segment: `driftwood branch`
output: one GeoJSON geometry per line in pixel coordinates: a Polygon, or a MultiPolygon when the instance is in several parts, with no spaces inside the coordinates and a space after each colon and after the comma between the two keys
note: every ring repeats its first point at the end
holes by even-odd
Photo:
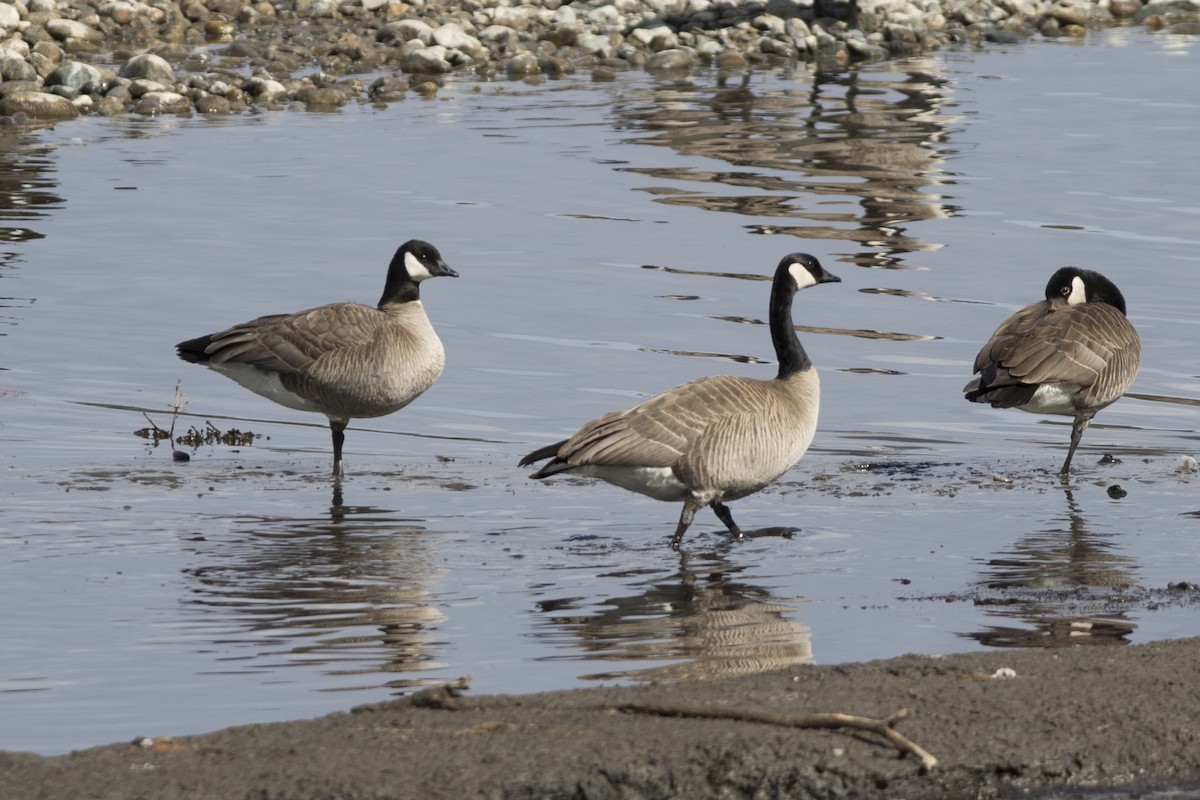
{"type": "Polygon", "coordinates": [[[821,729],[845,728],[870,732],[881,736],[903,753],[911,754],[920,761],[922,772],[936,767],[937,760],[933,755],[897,731],[894,725],[909,716],[909,709],[902,709],[887,719],[877,719],[838,713],[822,713],[802,715],[787,715],[753,710],[684,704],[626,704],[613,707],[616,711],[660,716],[725,719],[796,728],[821,729]]]}

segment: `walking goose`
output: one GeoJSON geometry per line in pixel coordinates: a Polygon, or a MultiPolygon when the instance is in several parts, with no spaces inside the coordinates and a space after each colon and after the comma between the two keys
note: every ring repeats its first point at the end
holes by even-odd
{"type": "Polygon", "coordinates": [[[431,386],[444,369],[444,349],[419,300],[419,283],[429,277],[457,275],[432,244],[412,239],[398,248],[389,266],[382,296],[376,308],[352,302],[335,303],[290,314],[263,316],[216,333],[178,343],[178,357],[214,369],[261,396],[292,409],[322,413],[329,418],[334,456],[333,475],[341,476],[344,430],[351,419],[384,416],[403,408],[431,386]]]}
{"type": "Polygon", "coordinates": [[[974,361],[974,371],[980,375],[963,388],[967,401],[990,404],[996,408],[1016,408],[1033,413],[1073,416],[1070,446],[1059,476],[1066,478],[1083,433],[1096,413],[1119,398],[1134,380],[1141,362],[1141,346],[1138,334],[1127,318],[1124,296],[1112,282],[1098,272],[1066,266],[1055,272],[1046,286],[1045,299],[1027,306],[1006,319],[983,347],[974,361]]]}
{"type": "Polygon", "coordinates": [[[683,508],[670,546],[678,547],[697,510],[709,505],[735,538],[743,536],[725,503],[759,491],[786,472],[808,449],[816,428],[819,405],[819,380],[816,370],[797,337],[790,313],[796,291],[821,283],[841,281],[810,255],[796,252],[781,259],[774,276],[769,305],[769,325],[779,365],[776,378],[768,380],[712,375],[677,386],[628,410],[608,413],[586,424],[570,438],[538,449],[521,459],[520,467],[551,459],[530,477],[540,479],[564,472],[598,478],[625,489],[668,502],[683,501],[683,508]]]}

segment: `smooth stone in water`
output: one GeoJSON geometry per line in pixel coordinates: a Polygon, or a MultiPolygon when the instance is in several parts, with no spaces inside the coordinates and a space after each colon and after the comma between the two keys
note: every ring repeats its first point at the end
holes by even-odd
{"type": "Polygon", "coordinates": [[[95,85],[100,83],[101,75],[100,70],[89,64],[76,61],[64,61],[45,78],[46,87],[61,86],[68,87],[77,91],[90,83],[95,85]]]}
{"type": "Polygon", "coordinates": [[[21,113],[35,119],[74,119],[80,115],[78,109],[67,99],[51,93],[36,91],[19,91],[5,94],[0,101],[0,114],[11,116],[21,113]]]}
{"type": "Polygon", "coordinates": [[[446,48],[437,45],[414,51],[406,56],[401,64],[403,72],[421,74],[440,74],[450,72],[453,67],[446,58],[446,48]]]}
{"type": "Polygon", "coordinates": [[[134,112],[142,115],[175,114],[188,113],[191,109],[191,105],[187,98],[180,94],[168,91],[157,91],[144,94],[138,101],[134,108],[134,112]]]}
{"type": "Polygon", "coordinates": [[[668,49],[650,55],[646,60],[644,67],[648,72],[662,72],[687,70],[695,65],[695,61],[691,54],[681,49],[668,49]]]}
{"type": "Polygon", "coordinates": [[[337,108],[345,104],[350,99],[346,92],[330,87],[320,87],[310,86],[299,90],[296,94],[295,99],[310,108],[327,109],[337,108]]]}
{"type": "Polygon", "coordinates": [[[222,115],[232,113],[232,105],[229,100],[222,96],[211,94],[206,94],[195,100],[195,105],[197,113],[213,115],[222,115]]]}
{"type": "Polygon", "coordinates": [[[371,100],[378,102],[391,102],[403,99],[408,89],[408,82],[404,79],[384,76],[376,79],[369,88],[368,95],[371,100]]]}
{"type": "Polygon", "coordinates": [[[531,53],[526,52],[518,54],[509,61],[506,68],[507,75],[511,78],[518,78],[539,73],[540,68],[537,57],[531,53]]]}
{"type": "Polygon", "coordinates": [[[125,78],[136,79],[142,78],[168,85],[174,84],[176,80],[173,69],[167,61],[160,56],[150,53],[142,53],[128,60],[119,72],[120,76],[125,78]]]}

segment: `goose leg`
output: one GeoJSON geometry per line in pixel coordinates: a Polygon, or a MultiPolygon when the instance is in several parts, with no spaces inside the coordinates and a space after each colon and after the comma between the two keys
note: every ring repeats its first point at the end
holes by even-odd
{"type": "Polygon", "coordinates": [[[688,495],[684,500],[684,504],[675,533],[669,545],[673,548],[677,548],[681,542],[684,534],[687,529],[693,521],[695,512],[701,508],[704,504],[692,495],[688,495]]]}
{"type": "Polygon", "coordinates": [[[1065,479],[1068,477],[1071,463],[1076,450],[1081,440],[1083,433],[1089,425],[1091,420],[1091,416],[1076,416],[1073,422],[1071,438],[1069,450],[1065,461],[1059,473],[1060,478],[1065,479]]]}
{"type": "Polygon", "coordinates": [[[740,540],[744,538],[744,534],[734,521],[730,510],[728,506],[718,501],[715,501],[710,504],[717,516],[726,526],[733,537],[740,540]]]}
{"type": "Polygon", "coordinates": [[[344,433],[347,423],[333,420],[330,420],[330,425],[332,440],[334,458],[333,471],[333,475],[339,477],[343,475],[342,458],[342,451],[344,440],[344,433]]]}

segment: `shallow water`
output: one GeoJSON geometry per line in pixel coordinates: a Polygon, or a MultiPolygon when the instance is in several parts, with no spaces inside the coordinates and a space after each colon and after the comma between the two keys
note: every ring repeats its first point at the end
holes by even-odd
{"type": "Polygon", "coordinates": [[[952,52],[830,76],[780,71],[678,82],[630,74],[613,83],[451,84],[437,98],[323,114],[278,112],[224,119],[85,119],[38,132],[0,131],[0,555],[0,748],[56,753],[101,742],[321,714],[469,673],[476,692],[519,692],[988,647],[1122,644],[1200,634],[1194,603],[1197,474],[1186,469],[1197,449],[1194,286],[1200,216],[1193,177],[1196,40],[1117,29],[1076,41],[952,52]],[[844,281],[801,294],[795,308],[803,342],[821,371],[824,404],[813,450],[776,486],[732,506],[739,523],[760,535],[732,544],[710,512],[700,513],[679,554],[666,547],[679,508],[579,480],[531,483],[515,461],[594,416],[701,374],[772,375],[764,279],[786,252],[811,251],[844,281]],[[410,236],[433,241],[462,278],[427,282],[422,297],[449,353],[444,377],[407,410],[348,430],[346,481],[331,482],[328,430],[321,420],[274,406],[217,375],[176,360],[172,343],[259,315],[345,299],[375,301],[391,251],[410,236]],[[1069,422],[966,405],[960,393],[979,345],[1007,313],[1039,297],[1051,271],[1071,262],[1102,271],[1122,286],[1146,353],[1131,395],[1102,413],[1085,436],[1068,489],[1057,480],[1069,422]],[[184,465],[133,432],[169,423],[177,380],[186,404],[175,432],[212,425],[254,433],[253,444],[198,446],[184,465]]]}

